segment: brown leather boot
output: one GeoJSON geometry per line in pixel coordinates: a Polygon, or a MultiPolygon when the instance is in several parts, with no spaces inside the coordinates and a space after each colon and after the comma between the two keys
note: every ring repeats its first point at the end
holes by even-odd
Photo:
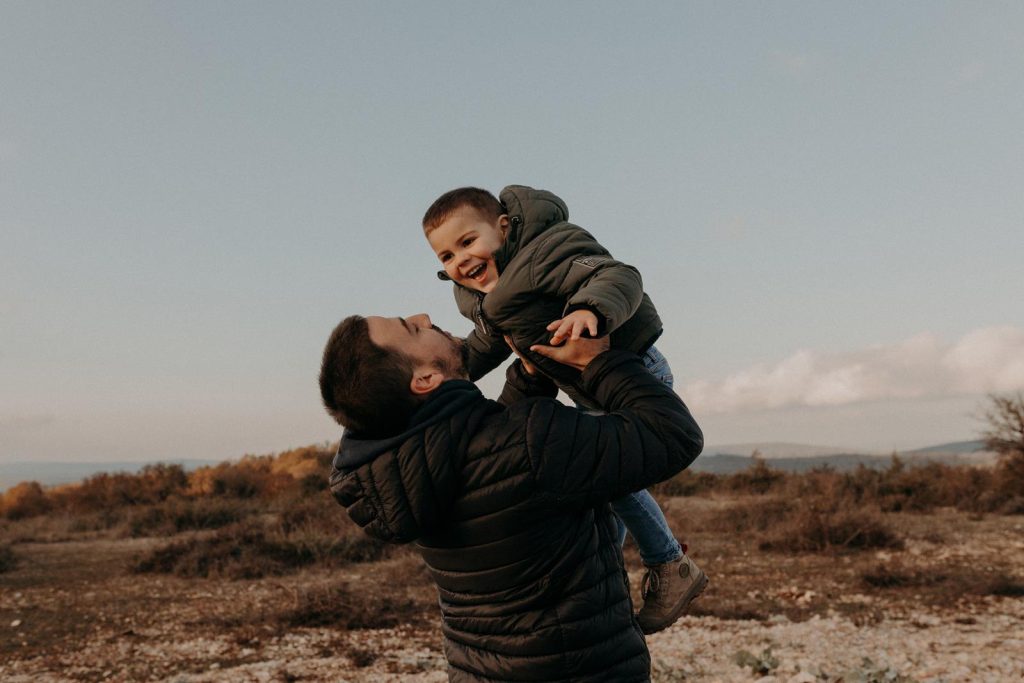
{"type": "Polygon", "coordinates": [[[684,553],[679,559],[661,564],[650,566],[644,576],[642,584],[642,595],[644,602],[637,615],[637,619],[644,634],[652,634],[667,628],[683,615],[691,603],[705,588],[708,582],[707,575],[684,553]]]}

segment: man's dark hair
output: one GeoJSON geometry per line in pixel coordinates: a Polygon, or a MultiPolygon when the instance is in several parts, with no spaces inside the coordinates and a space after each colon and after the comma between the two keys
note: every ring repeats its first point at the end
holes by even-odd
{"type": "Polygon", "coordinates": [[[457,210],[465,206],[470,206],[477,210],[483,218],[489,221],[495,221],[507,211],[495,196],[486,190],[473,187],[464,187],[452,190],[440,196],[428,209],[423,218],[422,222],[424,233],[428,235],[457,210]]]}
{"type": "Polygon", "coordinates": [[[343,320],[333,331],[324,350],[319,382],[323,402],[327,410],[337,422],[362,436],[381,437],[395,434],[402,430],[419,404],[409,387],[413,371],[413,361],[403,353],[374,344],[370,338],[367,320],[361,316],[353,315],[343,320]]]}

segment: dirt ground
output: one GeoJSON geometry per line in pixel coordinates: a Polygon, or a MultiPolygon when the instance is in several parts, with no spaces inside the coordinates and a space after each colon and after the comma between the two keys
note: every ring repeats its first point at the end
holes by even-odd
{"type": "MultiPolygon", "coordinates": [[[[1019,681],[1024,679],[1024,524],[1022,516],[973,516],[947,509],[928,514],[892,513],[885,518],[905,539],[904,549],[813,554],[760,551],[758,535],[704,531],[706,521],[737,502],[729,499],[671,498],[664,506],[682,524],[693,555],[712,579],[707,591],[695,604],[693,612],[670,629],[649,639],[656,681],[1019,681]]],[[[200,579],[130,572],[137,557],[167,539],[94,538],[13,544],[17,565],[0,577],[0,681],[445,681],[434,597],[415,556],[407,552],[378,563],[348,565],[341,569],[314,568],[283,576],[251,580],[200,579]],[[420,617],[388,628],[341,630],[331,626],[287,627],[276,616],[316,587],[342,582],[372,602],[379,596],[403,594],[420,617]]],[[[635,588],[642,576],[635,551],[626,546],[635,588]]]]}

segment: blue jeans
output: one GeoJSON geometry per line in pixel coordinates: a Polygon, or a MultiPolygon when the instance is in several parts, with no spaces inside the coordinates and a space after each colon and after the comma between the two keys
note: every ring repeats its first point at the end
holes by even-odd
{"type": "MultiPolygon", "coordinates": [[[[682,548],[672,532],[660,507],[648,491],[642,490],[611,502],[611,506],[617,517],[620,544],[624,543],[627,529],[636,543],[642,560],[647,565],[659,564],[677,559],[683,555],[682,548]]],[[[666,359],[653,345],[642,357],[644,364],[653,375],[671,388],[674,381],[671,370],[666,359]]]]}

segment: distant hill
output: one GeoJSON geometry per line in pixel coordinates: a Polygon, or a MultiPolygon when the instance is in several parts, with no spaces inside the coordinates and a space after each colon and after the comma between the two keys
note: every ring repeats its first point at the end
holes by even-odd
{"type": "Polygon", "coordinates": [[[953,442],[904,452],[908,455],[915,454],[944,453],[955,453],[966,454],[984,451],[985,445],[983,441],[979,440],[967,441],[953,442]]]}
{"type": "MultiPolygon", "coordinates": [[[[796,444],[772,444],[780,448],[771,448],[766,451],[777,455],[769,455],[758,447],[766,462],[773,468],[790,472],[802,472],[817,468],[826,467],[839,471],[850,471],[861,465],[874,469],[884,469],[892,464],[892,454],[884,455],[870,453],[836,452],[827,454],[807,455],[811,450],[821,448],[796,444]],[[796,446],[795,455],[788,455],[783,447],[796,446]]],[[[934,462],[949,465],[992,465],[996,459],[995,454],[982,450],[984,444],[979,441],[964,441],[928,447],[897,453],[905,464],[912,466],[934,462]]],[[[740,455],[720,451],[736,446],[711,447],[695,461],[690,469],[717,474],[728,474],[744,470],[752,464],[751,454],[740,455]]],[[[840,450],[824,448],[824,450],[840,450]]]]}
{"type": "Polygon", "coordinates": [[[784,442],[755,442],[749,443],[714,445],[706,447],[704,451],[704,455],[728,455],[749,457],[756,449],[765,459],[786,458],[807,458],[821,456],[839,455],[857,452],[857,449],[784,442]]]}
{"type": "MultiPolygon", "coordinates": [[[[113,473],[117,472],[136,473],[146,466],[155,462],[123,461],[91,462],[73,462],[21,461],[8,463],[0,462],[0,491],[5,490],[23,481],[35,481],[45,486],[77,482],[102,472],[113,473]]],[[[187,472],[205,466],[217,464],[223,460],[181,459],[164,463],[182,465],[187,472]]]]}

